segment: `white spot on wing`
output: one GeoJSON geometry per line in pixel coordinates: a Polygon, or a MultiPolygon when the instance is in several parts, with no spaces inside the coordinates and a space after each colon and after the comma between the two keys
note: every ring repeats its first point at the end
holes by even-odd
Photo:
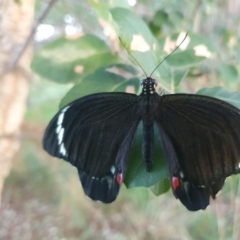
{"type": "Polygon", "coordinates": [[[115,166],[112,166],[110,171],[111,171],[112,174],[115,174],[116,169],[115,166]]]}
{"type": "Polygon", "coordinates": [[[61,125],[57,125],[59,126],[56,128],[56,134],[58,134],[59,133],[61,129],[61,125]]]}
{"type": "Polygon", "coordinates": [[[67,111],[66,110],[71,106],[68,106],[64,108],[64,110],[63,108],[61,112],[63,113],[67,111]]]}
{"type": "Polygon", "coordinates": [[[57,124],[60,125],[62,124],[64,116],[64,112],[60,112],[62,113],[59,115],[57,124]]]}
{"type": "Polygon", "coordinates": [[[64,144],[63,142],[62,144],[64,133],[64,127],[63,129],[62,124],[64,117],[64,115],[67,110],[70,106],[68,106],[61,110],[61,111],[58,117],[57,123],[57,127],[55,131],[57,135],[58,143],[59,147],[60,145],[60,151],[59,149],[60,153],[64,156],[67,156],[66,150],[64,144]]]}
{"type": "Polygon", "coordinates": [[[240,162],[238,165],[238,168],[240,168],[240,162]]]}
{"type": "Polygon", "coordinates": [[[62,153],[62,155],[66,156],[66,150],[64,144],[62,143],[60,147],[60,153],[62,153]]]}
{"type": "Polygon", "coordinates": [[[58,135],[58,144],[60,145],[63,139],[64,129],[65,128],[61,128],[61,129],[58,135]]]}

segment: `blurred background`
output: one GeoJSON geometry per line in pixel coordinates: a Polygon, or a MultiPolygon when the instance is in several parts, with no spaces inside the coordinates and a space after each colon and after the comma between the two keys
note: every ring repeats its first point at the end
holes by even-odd
{"type": "MultiPolygon", "coordinates": [[[[123,186],[116,201],[109,205],[91,201],[84,194],[75,168],[65,162],[49,156],[42,148],[42,137],[46,126],[61,106],[77,98],[94,92],[123,91],[140,93],[140,80],[145,77],[144,73],[127,53],[127,48],[139,63],[148,76],[159,62],[179,44],[187,31],[188,37],[177,52],[171,56],[154,72],[153,77],[158,80],[159,92],[172,93],[178,92],[195,93],[213,96],[231,103],[240,108],[240,82],[239,78],[240,62],[240,0],[197,0],[193,1],[161,0],[115,0],[63,1],[18,0],[12,1],[2,0],[0,4],[0,159],[0,191],[2,188],[0,216],[0,239],[48,240],[89,239],[134,240],[155,239],[174,240],[203,239],[240,239],[240,201],[239,176],[233,176],[228,178],[223,188],[205,211],[190,212],[172,195],[167,178],[167,172],[163,157],[160,152],[156,154],[155,161],[161,172],[160,176],[153,176],[153,182],[144,182],[144,168],[140,168],[138,175],[135,171],[129,172],[125,183],[130,189],[123,186]],[[120,44],[118,36],[122,39],[126,49],[120,44]]],[[[136,143],[131,158],[131,169],[137,168],[141,162],[141,139],[137,134],[136,143]]]]}

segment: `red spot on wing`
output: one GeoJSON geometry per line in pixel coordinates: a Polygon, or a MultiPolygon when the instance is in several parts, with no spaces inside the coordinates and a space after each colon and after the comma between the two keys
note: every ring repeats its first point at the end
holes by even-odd
{"type": "Polygon", "coordinates": [[[177,190],[178,189],[180,185],[180,181],[178,177],[174,177],[173,175],[172,180],[172,185],[174,190],[177,190]]]}
{"type": "Polygon", "coordinates": [[[117,173],[116,180],[119,185],[123,184],[122,183],[123,177],[122,178],[122,173],[118,174],[117,173]]]}

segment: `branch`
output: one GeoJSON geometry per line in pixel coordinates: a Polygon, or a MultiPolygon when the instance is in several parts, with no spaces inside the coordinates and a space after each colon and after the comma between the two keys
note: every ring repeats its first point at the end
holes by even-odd
{"type": "Polygon", "coordinates": [[[16,51],[15,55],[12,60],[9,64],[7,68],[7,72],[8,72],[14,69],[17,65],[19,61],[29,44],[31,42],[34,35],[36,31],[38,26],[45,18],[50,10],[57,0],[49,0],[49,1],[46,5],[42,10],[38,18],[35,22],[30,33],[29,34],[27,38],[23,44],[20,48],[20,49],[16,51]]]}

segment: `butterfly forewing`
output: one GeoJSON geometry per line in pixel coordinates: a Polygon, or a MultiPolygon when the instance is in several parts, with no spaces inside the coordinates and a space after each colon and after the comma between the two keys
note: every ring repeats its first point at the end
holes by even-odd
{"type": "Polygon", "coordinates": [[[71,103],[60,111],[53,119],[50,123],[45,133],[44,140],[44,149],[54,156],[65,159],[75,166],[78,170],[82,185],[86,194],[94,200],[100,200],[104,202],[112,202],[116,198],[126,170],[126,164],[133,139],[140,120],[141,112],[141,106],[139,109],[139,97],[133,94],[121,93],[105,93],[103,94],[93,94],[77,100],[71,103]]]}
{"type": "Polygon", "coordinates": [[[240,111],[229,104],[217,99],[203,96],[186,94],[176,94],[174,95],[166,95],[162,96],[160,101],[159,110],[156,116],[156,120],[163,139],[165,133],[165,153],[170,170],[170,174],[178,178],[182,183],[182,191],[188,192],[188,195],[177,192],[173,189],[181,200],[190,201],[185,206],[189,203],[192,210],[204,209],[208,204],[209,195],[215,196],[217,192],[221,189],[225,179],[228,175],[239,173],[240,153],[240,111]],[[170,157],[169,148],[174,152],[173,157],[170,157]],[[202,197],[198,197],[199,201],[196,200],[199,193],[202,197]],[[196,206],[191,205],[194,201],[196,206]],[[177,161],[177,165],[172,163],[177,161]]]}

